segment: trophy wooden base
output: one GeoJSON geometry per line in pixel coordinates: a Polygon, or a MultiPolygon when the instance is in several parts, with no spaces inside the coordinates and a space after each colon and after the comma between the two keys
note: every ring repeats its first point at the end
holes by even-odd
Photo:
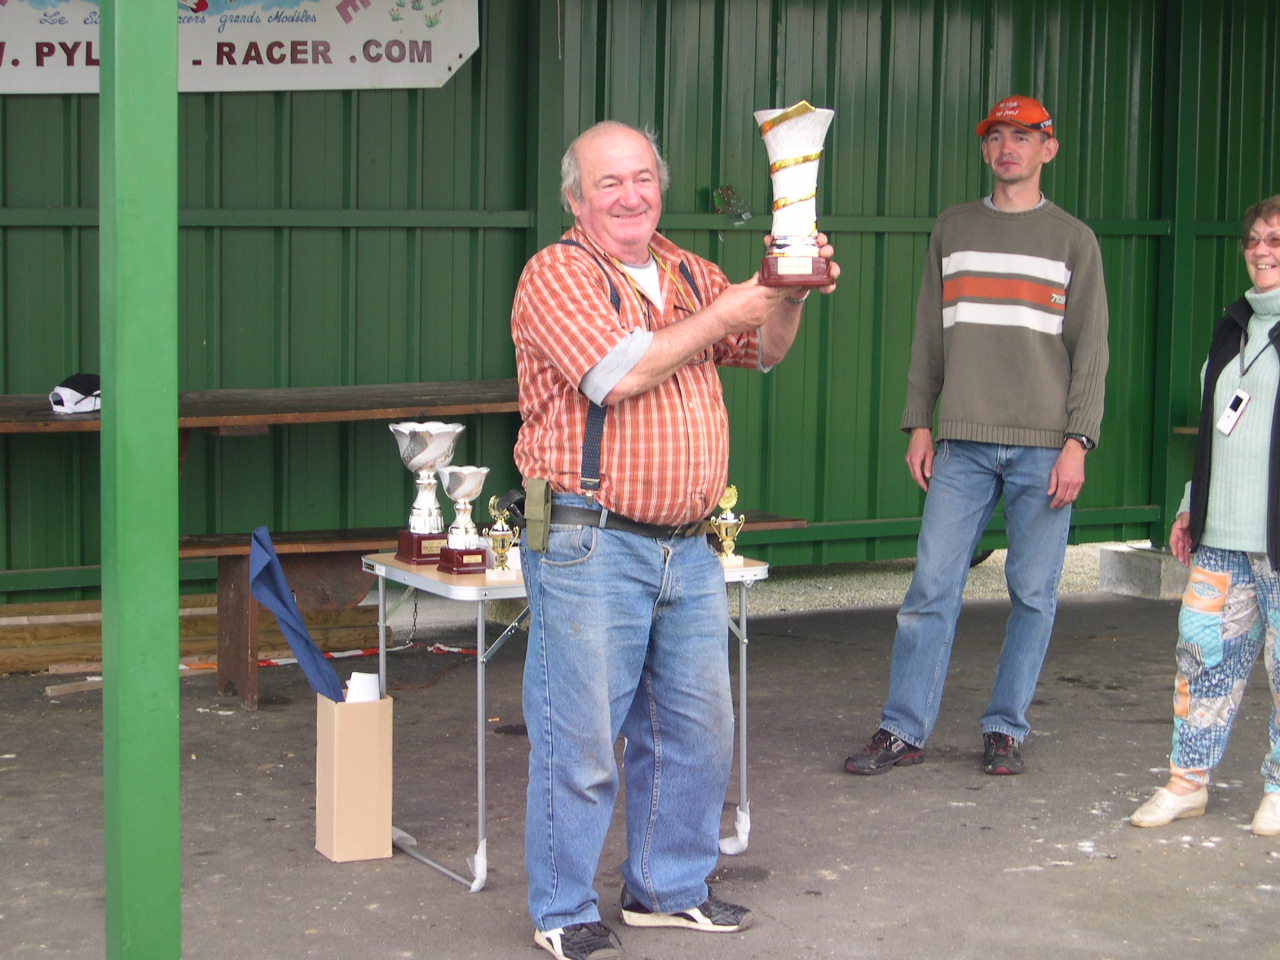
{"type": "Polygon", "coordinates": [[[816,287],[825,286],[833,282],[830,273],[830,261],[822,257],[788,256],[767,256],[762,260],[760,276],[761,285],[772,287],[816,287]]]}
{"type": "Polygon", "coordinates": [[[523,578],[521,570],[509,568],[501,570],[491,568],[485,569],[485,578],[487,582],[498,584],[509,584],[521,582],[523,578]]]}
{"type": "Polygon", "coordinates": [[[738,568],[744,566],[745,562],[745,558],[736,554],[721,554],[720,561],[723,567],[728,568],[738,568]]]}
{"type": "Polygon", "coordinates": [[[444,545],[439,552],[439,568],[441,572],[455,575],[477,573],[484,573],[486,569],[486,552],[483,547],[462,549],[454,548],[444,545]]]}
{"type": "Polygon", "coordinates": [[[398,547],[395,559],[412,564],[438,564],[441,550],[447,544],[447,535],[443,533],[417,533],[401,529],[398,536],[398,547]]]}

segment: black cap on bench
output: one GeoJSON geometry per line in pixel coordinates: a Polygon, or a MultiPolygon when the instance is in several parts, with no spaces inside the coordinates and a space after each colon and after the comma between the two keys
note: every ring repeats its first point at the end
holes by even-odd
{"type": "Polygon", "coordinates": [[[55,386],[49,397],[52,408],[54,413],[65,414],[93,412],[100,410],[100,379],[98,375],[87,373],[77,373],[68,377],[55,386]]]}

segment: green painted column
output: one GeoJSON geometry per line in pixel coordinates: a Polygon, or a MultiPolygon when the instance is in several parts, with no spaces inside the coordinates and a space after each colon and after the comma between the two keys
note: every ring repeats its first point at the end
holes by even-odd
{"type": "Polygon", "coordinates": [[[180,743],[178,710],[177,467],[177,92],[175,7],[171,0],[103,0],[101,30],[100,119],[101,365],[103,382],[102,471],[104,829],[107,957],[155,960],[181,957],[180,743]]]}
{"type": "MultiPolygon", "coordinates": [[[[1197,147],[1205,120],[1204,64],[1218,61],[1205,47],[1203,17],[1220,17],[1220,12],[1205,13],[1196,0],[1181,0],[1166,7],[1166,97],[1164,213],[1172,222],[1171,236],[1161,250],[1155,359],[1152,500],[1163,512],[1150,529],[1151,543],[1167,547],[1169,530],[1189,475],[1189,456],[1195,440],[1173,434],[1174,427],[1187,418],[1173,416],[1175,382],[1181,385],[1192,342],[1192,290],[1197,280],[1195,272],[1197,197],[1200,191],[1197,147]]],[[[1189,402],[1189,411],[1198,411],[1198,397],[1189,402]]]]}
{"type": "Polygon", "coordinates": [[[529,255],[557,240],[563,232],[564,215],[560,198],[560,161],[569,141],[581,131],[565,130],[565,83],[563,54],[566,20],[559,1],[543,0],[538,7],[537,29],[533,36],[536,71],[530,89],[530,113],[537,119],[532,125],[529,146],[535,192],[533,200],[534,224],[530,237],[529,255]]]}

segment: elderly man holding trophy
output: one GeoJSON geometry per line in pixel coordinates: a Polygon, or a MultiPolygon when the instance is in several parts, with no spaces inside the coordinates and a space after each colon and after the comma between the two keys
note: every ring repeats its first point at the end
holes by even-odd
{"type": "MultiPolygon", "coordinates": [[[[621,919],[628,925],[732,933],[750,924],[750,910],[716,899],[705,883],[717,860],[720,815],[731,764],[733,728],[726,641],[728,616],[722,563],[703,535],[726,487],[729,424],[716,367],[726,365],[767,370],[783,358],[794,340],[810,288],[832,293],[838,273],[831,248],[808,217],[802,268],[786,263],[774,278],[808,277],[806,284],[767,285],[761,274],[733,285],[716,265],[677,246],[656,231],[669,174],[652,134],[609,120],[590,128],[571,144],[562,161],[562,198],[576,221],[562,239],[533,256],[520,277],[512,312],[522,421],[514,456],[525,483],[521,556],[531,613],[524,683],[524,710],[530,745],[526,838],[528,901],[537,944],[561,960],[597,960],[621,955],[617,935],[603,922],[593,881],[620,783],[613,743],[625,735],[627,857],[622,866],[621,919]]],[[[794,253],[796,237],[782,249],[770,249],[770,260],[794,253]]],[[[821,150],[821,137],[797,151],[803,157],[821,150]]]]}

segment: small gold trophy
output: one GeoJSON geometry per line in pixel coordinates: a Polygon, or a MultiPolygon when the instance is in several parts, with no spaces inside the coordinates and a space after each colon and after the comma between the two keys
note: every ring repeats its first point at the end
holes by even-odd
{"type": "Polygon", "coordinates": [[[490,498],[488,509],[493,522],[483,533],[488,537],[493,557],[493,566],[486,570],[486,579],[492,582],[515,582],[521,578],[521,570],[510,567],[509,554],[516,541],[516,533],[509,523],[510,512],[499,507],[499,497],[495,495],[490,498]]]}
{"type": "Polygon", "coordinates": [[[729,567],[743,566],[744,558],[735,554],[735,539],[742,529],[745,522],[745,515],[733,513],[733,508],[737,502],[737,491],[735,486],[731,484],[726,487],[725,492],[718,504],[721,513],[711,519],[710,523],[719,540],[722,565],[729,567]]]}

